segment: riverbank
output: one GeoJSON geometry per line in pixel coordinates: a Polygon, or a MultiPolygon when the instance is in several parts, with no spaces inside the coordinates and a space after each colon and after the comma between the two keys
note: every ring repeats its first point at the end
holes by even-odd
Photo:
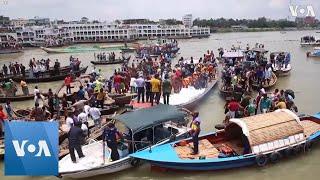
{"type": "Polygon", "coordinates": [[[260,32],[277,31],[307,31],[320,30],[320,28],[220,28],[216,29],[211,29],[211,33],[221,33],[238,32],[260,32]]]}

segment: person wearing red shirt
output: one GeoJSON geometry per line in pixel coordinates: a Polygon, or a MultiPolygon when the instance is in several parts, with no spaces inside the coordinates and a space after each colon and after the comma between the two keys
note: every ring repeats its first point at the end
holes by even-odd
{"type": "Polygon", "coordinates": [[[239,112],[239,110],[241,106],[235,99],[232,99],[230,103],[229,101],[228,107],[229,111],[228,113],[230,118],[235,118],[235,114],[238,110],[239,112]]]}
{"type": "Polygon", "coordinates": [[[120,85],[122,80],[122,76],[117,73],[115,73],[114,78],[114,85],[116,93],[121,93],[120,90],[120,85]]]}
{"type": "Polygon", "coordinates": [[[67,94],[71,94],[71,85],[72,79],[70,75],[68,75],[64,80],[64,82],[66,86],[66,92],[67,94]]]}
{"type": "Polygon", "coordinates": [[[4,120],[8,119],[7,118],[6,114],[3,112],[3,107],[4,106],[0,105],[0,126],[1,132],[0,137],[2,137],[4,133],[4,120]]]}

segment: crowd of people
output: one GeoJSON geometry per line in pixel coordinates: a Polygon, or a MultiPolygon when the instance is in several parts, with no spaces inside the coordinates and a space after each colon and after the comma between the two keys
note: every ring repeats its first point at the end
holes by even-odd
{"type": "Polygon", "coordinates": [[[246,93],[242,96],[240,100],[236,100],[235,98],[228,100],[225,106],[225,110],[226,118],[225,122],[227,123],[230,118],[238,118],[250,116],[258,114],[271,112],[278,109],[288,109],[295,112],[298,112],[298,109],[294,102],[295,94],[292,90],[282,90],[276,89],[271,93],[266,92],[265,89],[261,88],[256,97],[254,98],[250,95],[246,93]]]}
{"type": "Polygon", "coordinates": [[[116,60],[116,56],[114,52],[108,53],[107,55],[104,51],[103,53],[94,53],[94,57],[95,61],[96,59],[100,61],[111,61],[111,62],[116,60]]]}

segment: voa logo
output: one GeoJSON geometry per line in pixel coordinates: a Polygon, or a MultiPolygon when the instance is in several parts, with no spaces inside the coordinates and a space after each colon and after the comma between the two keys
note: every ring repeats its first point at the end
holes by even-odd
{"type": "Polygon", "coordinates": [[[25,155],[25,149],[30,153],[36,153],[35,156],[35,157],[39,157],[43,155],[42,154],[47,157],[50,157],[51,155],[50,151],[49,150],[48,146],[45,140],[39,140],[37,145],[32,144],[28,144],[28,140],[23,140],[21,143],[17,140],[13,140],[12,143],[14,147],[16,153],[18,157],[24,157],[25,155]]]}
{"type": "Polygon", "coordinates": [[[289,9],[292,16],[295,17],[304,17],[308,16],[315,17],[315,13],[312,5],[289,5],[289,9]]]}
{"type": "Polygon", "coordinates": [[[5,155],[4,159],[5,169],[5,175],[28,175],[37,176],[54,175],[58,175],[58,166],[59,140],[59,124],[55,122],[5,122],[5,155]]]}

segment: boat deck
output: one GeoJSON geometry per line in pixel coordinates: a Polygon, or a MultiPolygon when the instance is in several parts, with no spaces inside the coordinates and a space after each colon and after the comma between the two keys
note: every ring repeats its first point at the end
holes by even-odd
{"type": "Polygon", "coordinates": [[[308,137],[313,134],[317,132],[318,131],[320,131],[320,124],[317,123],[310,120],[304,120],[302,121],[301,122],[302,127],[303,125],[305,135],[308,137]]]}
{"type": "Polygon", "coordinates": [[[193,149],[193,144],[192,142],[187,144],[186,146],[179,146],[175,147],[175,150],[180,159],[199,159],[199,157],[213,158],[217,158],[220,152],[219,151],[215,146],[206,139],[204,139],[199,141],[199,153],[195,155],[192,155],[193,149]]]}

